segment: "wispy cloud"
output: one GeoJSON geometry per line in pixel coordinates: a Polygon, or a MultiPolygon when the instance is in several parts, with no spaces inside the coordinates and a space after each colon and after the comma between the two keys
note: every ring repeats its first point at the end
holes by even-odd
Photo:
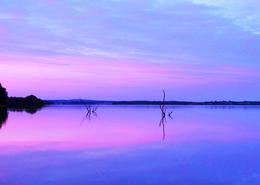
{"type": "Polygon", "coordinates": [[[259,9],[260,5],[260,2],[256,0],[217,0],[219,1],[211,0],[192,0],[193,2],[213,7],[215,7],[214,11],[213,12],[214,14],[222,17],[227,19],[231,21],[242,28],[246,31],[248,31],[254,34],[260,35],[260,13],[259,9]]]}
{"type": "MultiPolygon", "coordinates": [[[[0,4],[0,66],[10,71],[0,74],[1,78],[8,81],[14,70],[24,81],[34,77],[42,80],[48,78],[57,78],[56,82],[63,79],[64,86],[62,90],[57,90],[58,95],[75,83],[79,86],[87,82],[93,88],[116,84],[114,92],[130,83],[135,91],[139,92],[138,88],[143,86],[155,89],[163,87],[168,88],[192,85],[200,85],[209,95],[212,90],[201,85],[215,83],[224,92],[226,85],[233,82],[249,88],[253,91],[260,90],[252,85],[248,85],[248,81],[256,85],[259,81],[258,73],[260,66],[259,60],[260,56],[259,15],[259,2],[252,0],[221,0],[217,1],[209,0],[154,0],[148,1],[126,0],[122,1],[118,0],[75,1],[71,0],[42,0],[38,1],[28,0],[19,1],[11,0],[2,0],[0,4]],[[36,73],[26,73],[37,69],[42,72],[36,73]],[[41,71],[47,71],[47,75],[41,71]]],[[[10,82],[8,86],[10,87],[14,84],[10,82]]],[[[241,94],[245,95],[245,89],[241,94]]]]}
{"type": "MultiPolygon", "coordinates": [[[[146,63],[136,60],[100,60],[89,58],[61,56],[55,57],[43,57],[20,55],[5,55],[0,58],[1,62],[0,67],[1,79],[8,84],[7,86],[12,92],[13,88],[30,89],[30,93],[35,93],[43,97],[49,94],[52,94],[55,89],[57,98],[63,96],[69,98],[72,94],[76,97],[83,97],[87,95],[93,98],[98,98],[97,93],[104,92],[100,89],[106,89],[106,94],[101,93],[100,98],[108,98],[112,99],[126,96],[131,98],[132,91],[137,91],[141,90],[141,98],[147,90],[160,91],[158,89],[167,88],[171,94],[176,94],[172,88],[176,89],[186,89],[185,91],[190,88],[217,87],[222,91],[221,87],[230,85],[247,84],[252,81],[260,82],[259,69],[254,68],[233,66],[233,65],[226,66],[215,64],[208,65],[194,64],[178,64],[170,63],[158,65],[157,63],[146,63]],[[118,92],[125,92],[119,97],[118,92]]],[[[154,94],[149,94],[150,98],[154,97],[154,94]]]]}

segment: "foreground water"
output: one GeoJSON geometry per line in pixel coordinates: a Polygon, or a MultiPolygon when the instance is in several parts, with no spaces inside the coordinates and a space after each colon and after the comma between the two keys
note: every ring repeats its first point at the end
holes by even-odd
{"type": "Polygon", "coordinates": [[[7,185],[140,185],[260,185],[260,107],[169,107],[173,112],[173,119],[167,118],[167,123],[159,126],[161,117],[159,107],[103,106],[97,110],[97,114],[89,118],[85,117],[85,107],[51,107],[45,108],[34,114],[15,112],[9,112],[8,119],[0,131],[0,185],[7,185]]]}

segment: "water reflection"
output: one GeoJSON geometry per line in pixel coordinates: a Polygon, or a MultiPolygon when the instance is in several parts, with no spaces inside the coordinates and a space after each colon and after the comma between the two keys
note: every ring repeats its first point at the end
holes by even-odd
{"type": "MultiPolygon", "coordinates": [[[[53,185],[53,184],[66,185],[74,184],[83,185],[87,184],[94,185],[106,184],[123,185],[179,184],[192,185],[228,185],[232,184],[255,185],[260,184],[260,163],[258,159],[260,154],[260,119],[259,114],[260,108],[242,109],[215,109],[200,107],[181,107],[174,107],[174,125],[169,123],[173,122],[167,115],[159,121],[161,115],[157,106],[151,107],[138,106],[134,107],[100,106],[98,112],[102,119],[95,119],[96,124],[85,124],[79,126],[85,107],[71,106],[73,107],[47,107],[33,116],[16,112],[9,111],[9,118],[6,126],[0,133],[0,184],[53,185]],[[162,132],[167,141],[161,142],[162,132]],[[161,126],[158,129],[158,121],[161,126]]],[[[8,110],[4,110],[0,120],[6,120],[5,116],[8,110]]],[[[173,108],[172,106],[168,106],[169,110],[173,108]]]]}
{"type": "Polygon", "coordinates": [[[80,124],[82,125],[85,121],[86,120],[88,120],[90,122],[93,118],[97,118],[98,116],[97,111],[98,107],[96,106],[94,107],[90,105],[85,105],[86,111],[84,116],[80,124]]]}
{"type": "MultiPolygon", "coordinates": [[[[23,141],[27,143],[39,143],[40,146],[42,142],[64,143],[66,145],[82,147],[108,147],[134,145],[153,142],[164,143],[160,140],[167,140],[166,144],[172,142],[176,143],[201,141],[234,141],[253,138],[260,138],[260,132],[256,132],[258,129],[251,129],[258,125],[249,126],[260,121],[257,115],[259,114],[258,109],[233,109],[229,110],[223,109],[218,110],[201,108],[176,108],[168,105],[169,110],[174,109],[174,121],[167,115],[162,117],[157,106],[152,107],[138,106],[124,106],[100,106],[97,114],[102,115],[102,119],[96,119],[97,115],[93,114],[89,118],[87,113],[82,120],[82,115],[85,111],[85,107],[73,106],[71,107],[51,107],[43,108],[36,116],[9,111],[8,126],[0,132],[0,144],[9,144],[23,141]],[[93,119],[98,124],[83,124],[79,127],[79,123],[93,119]]],[[[3,124],[7,120],[6,116],[1,116],[3,124]]]]}
{"type": "Polygon", "coordinates": [[[34,114],[41,110],[41,108],[32,107],[29,107],[25,108],[10,108],[7,110],[14,112],[25,112],[30,114],[34,114]]]}
{"type": "Polygon", "coordinates": [[[0,130],[6,122],[8,118],[8,113],[7,108],[4,107],[0,107],[0,130]]]}
{"type": "MultiPolygon", "coordinates": [[[[167,117],[164,115],[162,115],[160,120],[159,123],[159,127],[163,128],[162,129],[162,140],[165,140],[166,138],[166,131],[167,117]]],[[[173,119],[172,114],[172,112],[168,114],[169,119],[172,120],[173,119]]]]}
{"type": "Polygon", "coordinates": [[[165,128],[165,124],[167,121],[165,117],[162,117],[159,123],[159,127],[163,128],[162,129],[162,140],[165,140],[166,136],[165,128]]]}
{"type": "Polygon", "coordinates": [[[8,108],[8,109],[5,107],[0,107],[0,129],[2,128],[5,123],[6,125],[6,123],[8,119],[9,113],[8,111],[15,112],[25,112],[31,114],[35,114],[38,110],[39,112],[40,108],[36,108],[32,107],[28,108],[8,108]]]}

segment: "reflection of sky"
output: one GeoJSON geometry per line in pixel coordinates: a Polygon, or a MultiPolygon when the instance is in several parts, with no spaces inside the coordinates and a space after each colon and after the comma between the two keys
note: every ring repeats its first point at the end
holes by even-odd
{"type": "Polygon", "coordinates": [[[9,90],[11,95],[26,95],[32,93],[36,94],[43,98],[75,98],[79,97],[95,99],[158,99],[161,88],[165,88],[172,99],[200,100],[227,99],[259,99],[259,86],[260,78],[259,74],[260,25],[259,2],[255,0],[152,0],[148,1],[126,0],[122,1],[108,0],[84,1],[76,0],[41,0],[37,1],[27,0],[18,1],[12,0],[1,0],[0,5],[0,73],[1,81],[9,90]]]}
{"type": "MultiPolygon", "coordinates": [[[[148,145],[161,143],[162,137],[162,128],[159,127],[160,113],[156,106],[149,109],[133,108],[101,107],[98,111],[100,117],[93,118],[90,122],[86,120],[82,123],[82,119],[85,110],[79,107],[72,108],[66,107],[64,108],[46,108],[34,115],[22,113],[10,113],[7,124],[1,129],[0,142],[1,146],[7,149],[16,149],[14,145],[20,149],[24,146],[47,150],[52,149],[60,149],[69,150],[73,149],[104,148],[117,148],[148,145]]],[[[190,144],[194,144],[202,142],[225,143],[252,141],[260,138],[260,134],[256,128],[259,128],[254,124],[256,117],[249,118],[237,115],[240,111],[254,117],[258,109],[252,109],[246,110],[242,109],[233,109],[229,110],[221,109],[199,109],[194,108],[189,112],[185,109],[176,109],[175,115],[173,120],[169,120],[166,124],[166,143],[170,143],[175,145],[190,144]],[[189,117],[184,115],[189,113],[189,117]]]]}
{"type": "Polygon", "coordinates": [[[99,107],[98,112],[98,117],[89,122],[87,121],[80,125],[84,112],[83,108],[76,108],[63,107],[61,108],[46,108],[33,115],[22,113],[10,113],[8,121],[0,132],[0,184],[7,185],[51,185],[55,184],[64,185],[76,184],[81,185],[98,185],[102,184],[121,185],[181,184],[190,185],[231,185],[235,184],[248,185],[258,185],[260,181],[260,164],[259,157],[260,151],[259,138],[259,108],[246,108],[240,107],[232,109],[228,108],[178,108],[174,108],[174,119],[167,122],[166,127],[166,140],[162,141],[162,129],[158,127],[160,116],[159,108],[127,107],[123,108],[115,107],[99,107]]]}

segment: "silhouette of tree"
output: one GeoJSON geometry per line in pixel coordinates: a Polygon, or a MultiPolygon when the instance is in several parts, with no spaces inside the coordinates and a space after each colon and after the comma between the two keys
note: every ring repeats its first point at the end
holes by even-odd
{"type": "Polygon", "coordinates": [[[8,106],[9,108],[13,108],[17,109],[21,108],[25,109],[26,108],[40,108],[44,106],[45,104],[46,103],[42,100],[33,95],[31,95],[24,98],[22,97],[9,97],[8,102],[8,106]]]}
{"type": "Polygon", "coordinates": [[[3,87],[2,86],[0,82],[0,105],[6,105],[8,100],[8,94],[5,88],[3,87]]]}

